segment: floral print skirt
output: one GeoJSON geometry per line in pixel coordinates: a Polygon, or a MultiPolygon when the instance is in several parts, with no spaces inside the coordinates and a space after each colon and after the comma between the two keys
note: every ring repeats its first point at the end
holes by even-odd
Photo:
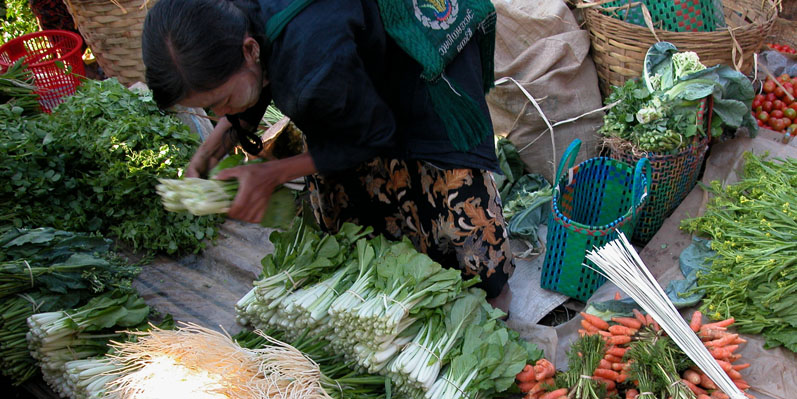
{"type": "Polygon", "coordinates": [[[482,281],[479,286],[485,290],[489,299],[498,296],[514,269],[514,265],[499,196],[491,172],[475,169],[442,169],[424,161],[394,159],[377,157],[351,170],[331,176],[312,175],[307,177],[311,204],[316,220],[324,231],[334,234],[344,222],[373,227],[375,234],[382,234],[391,239],[398,239],[403,236],[408,237],[417,249],[445,267],[455,267],[461,270],[465,279],[479,274],[482,281]]]}

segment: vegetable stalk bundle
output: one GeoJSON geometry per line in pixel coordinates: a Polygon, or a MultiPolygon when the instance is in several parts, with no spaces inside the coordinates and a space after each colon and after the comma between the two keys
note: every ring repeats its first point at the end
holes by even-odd
{"type": "Polygon", "coordinates": [[[134,333],[138,339],[122,343],[112,343],[113,354],[109,355],[113,362],[124,367],[111,372],[119,374],[118,378],[111,380],[108,389],[108,398],[147,398],[165,394],[166,385],[175,397],[244,399],[251,398],[330,398],[322,385],[322,374],[318,364],[293,346],[265,335],[268,344],[254,349],[242,348],[230,336],[193,324],[187,323],[175,330],[163,330],[155,328],[148,332],[134,333]]]}
{"type": "Polygon", "coordinates": [[[536,348],[522,340],[498,320],[504,314],[488,305],[483,290],[471,288],[478,280],[463,281],[458,271],[444,268],[416,250],[408,241],[391,242],[381,236],[370,239],[364,237],[371,231],[352,224],[344,224],[338,234],[321,236],[302,223],[297,221],[289,231],[272,233],[271,240],[275,246],[274,252],[263,259],[263,278],[254,282],[255,288],[242,298],[236,306],[240,322],[249,323],[257,328],[276,329],[292,338],[308,328],[315,339],[325,339],[333,351],[362,371],[389,376],[396,387],[396,393],[409,398],[438,398],[459,397],[464,393],[471,397],[504,391],[511,386],[514,376],[530,358],[535,360],[540,354],[536,348]]]}
{"type": "Polygon", "coordinates": [[[29,352],[26,336],[29,330],[27,319],[34,314],[72,308],[85,304],[89,297],[113,288],[125,288],[130,286],[130,281],[138,272],[138,267],[130,265],[109,251],[111,242],[100,237],[61,231],[50,228],[26,229],[11,228],[0,237],[0,310],[0,372],[11,380],[12,384],[19,385],[37,373],[39,368],[29,352]]]}
{"type": "Polygon", "coordinates": [[[40,366],[45,382],[63,397],[71,396],[74,388],[68,384],[65,377],[67,373],[66,364],[71,361],[103,355],[107,352],[109,339],[121,339],[124,334],[116,332],[114,327],[130,327],[138,325],[145,321],[150,311],[143,300],[134,293],[115,290],[93,298],[85,305],[73,311],[58,311],[34,314],[27,319],[29,330],[26,336],[30,353],[40,366]]]}
{"type": "MultiPolygon", "coordinates": [[[[156,192],[160,195],[164,208],[171,212],[186,212],[198,216],[227,213],[238,190],[238,180],[219,180],[212,178],[221,170],[247,164],[255,164],[263,161],[257,160],[245,162],[245,157],[239,153],[227,157],[211,170],[209,179],[195,178],[172,179],[162,178],[158,179],[160,184],[156,185],[156,192]]],[[[261,226],[287,229],[296,214],[296,206],[291,190],[285,187],[280,187],[271,194],[261,226]]]]}

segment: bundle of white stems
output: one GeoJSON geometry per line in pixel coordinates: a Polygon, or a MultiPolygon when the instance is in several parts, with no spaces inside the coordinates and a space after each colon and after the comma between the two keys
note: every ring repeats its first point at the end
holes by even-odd
{"type": "Polygon", "coordinates": [[[682,317],[622,232],[619,232],[619,238],[611,241],[599,249],[586,252],[586,257],[601,269],[596,271],[602,274],[636,301],[647,313],[651,315],[685,353],[721,390],[733,399],[745,399],[746,397],[731,380],[690,327],[682,317]]]}
{"type": "Polygon", "coordinates": [[[321,372],[318,365],[294,347],[258,332],[271,343],[257,350],[242,348],[227,335],[190,323],[184,323],[178,330],[165,330],[154,328],[146,332],[133,332],[137,337],[133,341],[111,344],[113,354],[106,355],[125,368],[113,372],[121,375],[109,383],[107,398],[129,399],[160,398],[168,397],[257,399],[264,398],[288,398],[326,399],[330,398],[321,385],[321,372]]]}

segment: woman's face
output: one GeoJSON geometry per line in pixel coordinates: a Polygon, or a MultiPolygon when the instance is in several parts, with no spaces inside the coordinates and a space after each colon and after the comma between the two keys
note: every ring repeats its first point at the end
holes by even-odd
{"type": "Polygon", "coordinates": [[[248,38],[244,41],[245,62],[242,68],[220,86],[209,91],[192,93],[182,100],[179,104],[188,107],[210,108],[217,116],[240,113],[255,105],[258,101],[262,90],[268,83],[259,63],[259,47],[254,39],[248,38]]]}

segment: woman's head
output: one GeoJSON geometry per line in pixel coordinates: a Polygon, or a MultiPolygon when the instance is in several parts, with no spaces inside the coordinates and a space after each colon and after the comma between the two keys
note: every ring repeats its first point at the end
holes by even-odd
{"type": "Polygon", "coordinates": [[[230,1],[218,0],[161,0],[147,13],[142,38],[142,50],[147,82],[159,107],[166,108],[178,103],[190,103],[185,105],[213,108],[216,113],[234,113],[241,112],[256,102],[264,81],[262,70],[259,64],[260,51],[264,40],[245,13],[230,1]]]}

